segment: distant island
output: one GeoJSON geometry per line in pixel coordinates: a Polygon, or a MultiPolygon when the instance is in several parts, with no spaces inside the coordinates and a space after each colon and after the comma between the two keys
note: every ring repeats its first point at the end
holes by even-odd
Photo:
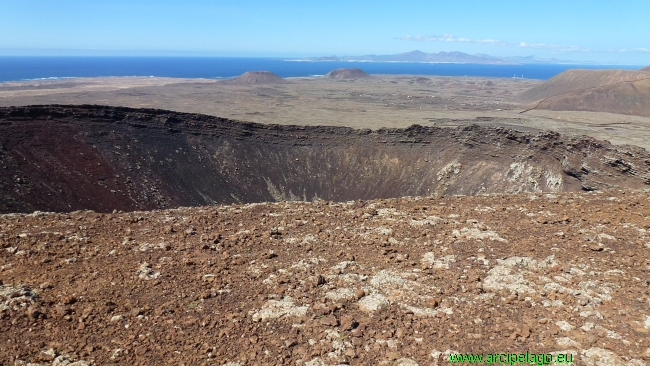
{"type": "Polygon", "coordinates": [[[427,53],[417,50],[408,52],[389,55],[338,56],[313,57],[300,59],[295,59],[290,61],[333,62],[403,62],[426,63],[460,63],[483,64],[500,64],[505,65],[528,64],[578,64],[578,62],[568,60],[548,59],[542,59],[535,56],[517,57],[498,57],[482,54],[477,54],[471,55],[466,53],[455,51],[449,52],[427,53]]]}

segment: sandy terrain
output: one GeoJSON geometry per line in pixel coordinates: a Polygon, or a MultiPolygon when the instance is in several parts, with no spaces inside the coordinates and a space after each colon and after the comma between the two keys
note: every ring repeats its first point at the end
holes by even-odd
{"type": "Polygon", "coordinates": [[[203,79],[139,78],[100,78],[0,83],[0,106],[11,106],[37,104],[95,104],[136,107],[151,107],[183,112],[199,113],[245,121],[264,123],[345,126],[357,128],[406,127],[415,124],[430,126],[451,126],[471,124],[511,127],[522,130],[552,130],[568,134],[583,134],[610,141],[616,144],[631,144],[650,149],[650,118],[597,112],[579,112],[535,110],[520,114],[524,107],[512,102],[517,95],[541,83],[539,80],[460,77],[404,76],[374,75],[369,78],[350,80],[334,80],[323,78],[294,78],[287,84],[249,85],[227,85],[219,81],[203,79]]]}

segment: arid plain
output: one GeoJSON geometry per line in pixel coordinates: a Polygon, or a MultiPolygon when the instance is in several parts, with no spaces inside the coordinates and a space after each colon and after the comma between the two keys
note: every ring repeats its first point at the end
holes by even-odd
{"type": "Polygon", "coordinates": [[[650,118],[646,117],[599,112],[532,110],[522,113],[528,107],[517,101],[517,96],[545,81],[528,79],[394,75],[373,75],[363,78],[337,80],[324,77],[288,78],[286,83],[252,83],[245,85],[232,84],[225,80],[160,78],[156,77],[117,77],[9,82],[0,84],[0,107],[51,104],[91,104],[163,109],[181,112],[206,114],[237,120],[269,124],[346,126],[356,128],[407,127],[414,124],[425,126],[452,127],[472,124],[507,127],[523,131],[539,131],[550,130],[565,134],[586,135],[618,144],[631,144],[650,149],[650,118]]]}

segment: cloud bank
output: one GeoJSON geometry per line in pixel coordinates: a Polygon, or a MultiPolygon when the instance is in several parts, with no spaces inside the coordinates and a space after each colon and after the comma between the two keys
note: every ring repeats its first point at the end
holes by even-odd
{"type": "Polygon", "coordinates": [[[559,52],[616,52],[623,53],[646,52],[650,52],[650,49],[646,48],[623,49],[600,51],[578,46],[564,46],[551,44],[520,42],[507,42],[491,39],[472,39],[461,37],[457,37],[450,34],[442,34],[444,35],[422,36],[410,36],[412,35],[398,37],[397,39],[407,41],[432,42],[452,42],[465,43],[480,44],[498,46],[513,47],[551,50],[559,52]]]}

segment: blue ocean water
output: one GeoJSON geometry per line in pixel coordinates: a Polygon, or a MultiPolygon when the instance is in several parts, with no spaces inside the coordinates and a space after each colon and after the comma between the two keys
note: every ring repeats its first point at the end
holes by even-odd
{"type": "Polygon", "coordinates": [[[468,64],[439,64],[380,62],[301,62],[264,58],[220,58],[198,57],[0,57],[0,82],[52,78],[119,76],[149,76],[191,78],[227,78],[236,76],[248,71],[264,70],[273,72],[282,77],[296,77],[322,75],[336,68],[358,67],[371,74],[406,74],[452,76],[517,77],[536,79],[548,79],[568,69],[578,68],[599,69],[616,68],[637,69],[642,66],[543,64],[503,65],[468,64]]]}

